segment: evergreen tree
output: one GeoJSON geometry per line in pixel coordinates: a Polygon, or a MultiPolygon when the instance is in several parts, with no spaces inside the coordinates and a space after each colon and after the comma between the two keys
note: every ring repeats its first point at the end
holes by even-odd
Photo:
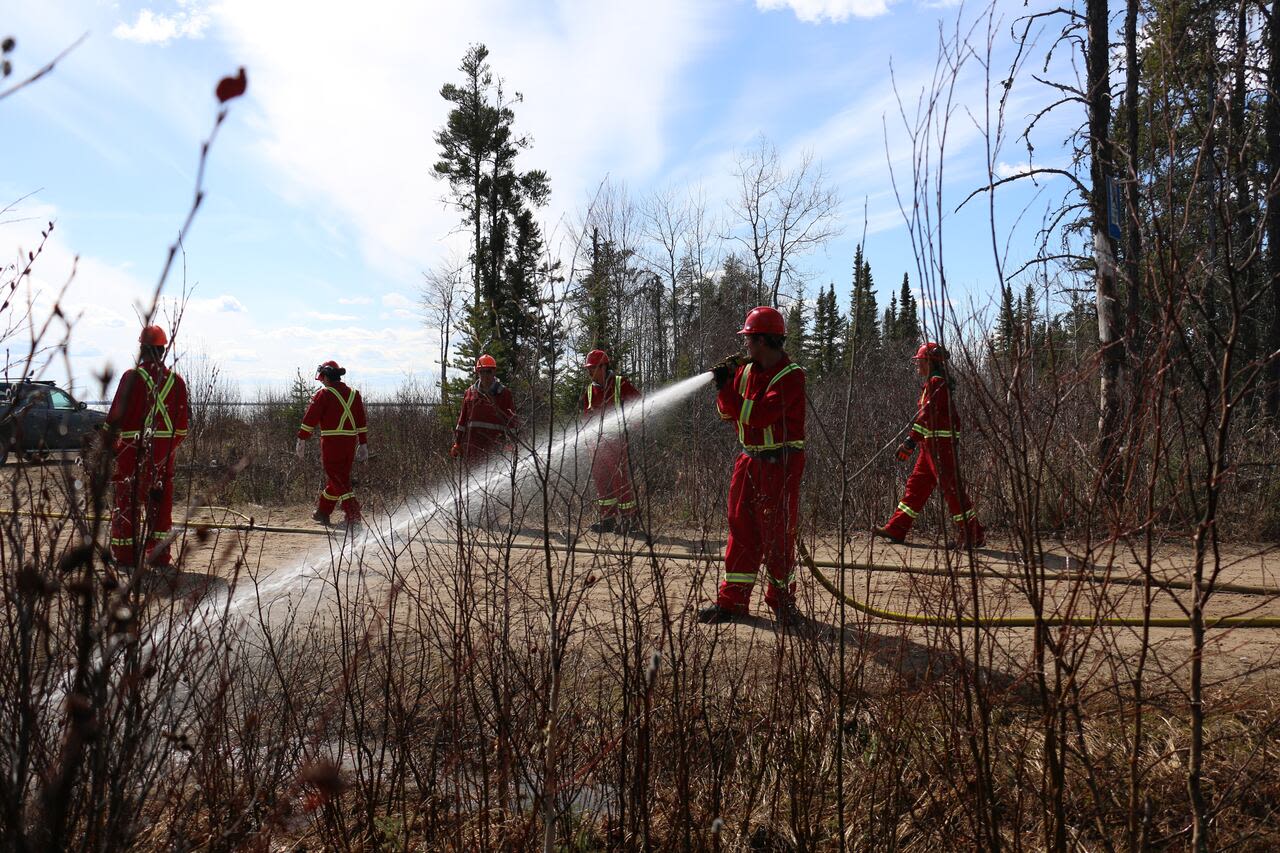
{"type": "Polygon", "coordinates": [[[486,350],[499,359],[509,380],[527,373],[538,365],[539,314],[544,286],[553,272],[542,262],[543,240],[532,211],[545,204],[550,193],[548,177],[541,171],[516,172],[515,159],[532,141],[515,133],[513,103],[505,96],[502,81],[494,76],[488,62],[489,51],[483,44],[471,45],[458,68],[463,76],[462,84],[444,84],[439,94],[452,105],[445,126],[434,134],[441,158],[433,165],[435,174],[449,183],[451,200],[461,213],[463,224],[471,234],[472,294],[466,305],[454,365],[465,375],[448,384],[452,396],[468,383],[475,357],[486,350]]]}
{"type": "Polygon", "coordinates": [[[814,325],[810,348],[812,355],[810,361],[812,371],[815,379],[834,371],[838,366],[844,350],[844,335],[845,319],[840,315],[834,284],[832,282],[827,288],[819,290],[814,313],[814,325]]]}
{"type": "Polygon", "coordinates": [[[787,339],[786,348],[791,358],[807,370],[811,369],[810,347],[811,343],[807,331],[807,320],[804,300],[802,295],[790,305],[786,317],[787,339]]]}
{"type": "Polygon", "coordinates": [[[891,295],[890,303],[883,314],[882,327],[886,340],[897,340],[898,324],[898,315],[897,294],[891,295]]]}
{"type": "Polygon", "coordinates": [[[846,361],[851,365],[857,362],[862,356],[878,347],[880,340],[879,319],[875,297],[874,282],[869,263],[865,259],[862,246],[858,245],[856,250],[853,277],[853,284],[850,302],[850,311],[846,361]]]}
{"type": "Polygon", "coordinates": [[[904,273],[901,289],[897,297],[896,320],[891,335],[888,326],[885,327],[885,334],[894,340],[914,347],[919,345],[922,341],[922,332],[919,317],[918,303],[911,291],[908,274],[904,273]]]}

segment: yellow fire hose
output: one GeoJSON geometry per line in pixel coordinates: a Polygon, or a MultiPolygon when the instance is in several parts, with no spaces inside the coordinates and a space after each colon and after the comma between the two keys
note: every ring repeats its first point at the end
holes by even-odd
{"type": "MultiPolygon", "coordinates": [[[[1182,617],[1153,617],[1149,619],[1092,616],[1072,617],[1045,616],[1038,621],[1034,616],[998,617],[949,617],[902,613],[872,606],[840,591],[821,568],[950,577],[956,574],[948,570],[898,566],[863,562],[847,563],[814,559],[801,541],[797,541],[800,557],[817,582],[834,597],[859,612],[888,622],[933,627],[1033,627],[1039,624],[1047,627],[1072,626],[1182,628],[1190,627],[1190,620],[1182,617]]],[[[270,532],[297,535],[332,536],[328,529],[258,524],[252,517],[226,507],[196,507],[226,512],[244,519],[244,523],[208,522],[190,519],[178,526],[190,529],[216,529],[247,532],[270,532]]],[[[520,550],[548,550],[604,556],[620,556],[620,551],[577,545],[504,541],[500,546],[520,550]]],[[[1205,617],[1204,626],[1212,628],[1280,628],[1280,617],[1258,616],[1254,617],[1205,617]]],[[[1122,585],[1144,585],[1144,579],[1129,577],[1103,577],[1090,573],[1055,573],[1044,574],[1045,580],[1100,582],[1122,585]]],[[[631,555],[697,562],[721,559],[719,555],[662,550],[647,548],[631,555]]],[[[1260,596],[1279,596],[1280,591],[1256,586],[1218,583],[1213,586],[1215,592],[1260,596]]],[[[17,510],[0,510],[0,515],[58,519],[72,519],[67,513],[39,513],[17,510]]],[[[1192,583],[1151,578],[1151,585],[1156,588],[1190,590],[1192,583]]],[[[1011,580],[1017,579],[1008,573],[980,569],[974,576],[1011,580]]],[[[455,539],[423,538],[418,540],[429,544],[450,545],[471,544],[455,539]]],[[[85,521],[106,521],[102,517],[80,516],[85,521]]]]}

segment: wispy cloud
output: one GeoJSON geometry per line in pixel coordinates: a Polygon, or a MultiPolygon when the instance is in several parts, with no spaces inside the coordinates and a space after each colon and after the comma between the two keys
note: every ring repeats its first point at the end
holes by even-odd
{"type": "Polygon", "coordinates": [[[860,18],[878,17],[887,13],[891,0],[756,0],[756,7],[762,11],[774,11],[789,8],[799,20],[808,23],[820,23],[824,21],[839,23],[855,17],[860,18]]]}

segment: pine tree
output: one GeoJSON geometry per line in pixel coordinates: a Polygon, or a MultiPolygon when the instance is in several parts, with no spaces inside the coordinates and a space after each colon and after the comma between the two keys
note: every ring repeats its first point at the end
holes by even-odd
{"type": "MultiPolygon", "coordinates": [[[[901,289],[897,297],[897,305],[896,322],[891,336],[893,340],[906,344],[912,347],[918,346],[922,341],[922,334],[917,301],[911,291],[908,274],[904,273],[901,289]]],[[[884,332],[889,336],[888,327],[884,332]]]]}
{"type": "Polygon", "coordinates": [[[852,292],[850,302],[850,312],[846,362],[850,365],[855,364],[862,356],[878,347],[880,340],[879,319],[875,297],[874,282],[869,263],[865,259],[862,246],[858,245],[855,255],[852,292]]]}
{"type": "Polygon", "coordinates": [[[464,312],[454,364],[464,375],[448,384],[451,397],[469,382],[476,356],[487,351],[498,359],[508,380],[526,374],[538,365],[539,312],[543,290],[552,273],[542,260],[542,236],[532,211],[546,203],[550,192],[548,177],[541,171],[516,172],[515,159],[532,141],[515,133],[513,102],[506,97],[502,81],[494,76],[488,61],[489,52],[483,44],[470,46],[459,67],[464,79],[461,84],[444,84],[439,94],[452,105],[445,126],[434,134],[441,158],[433,165],[435,174],[449,183],[452,203],[458,208],[471,237],[472,293],[464,312]]]}
{"type": "Polygon", "coordinates": [[[802,295],[790,305],[786,317],[787,339],[786,348],[791,358],[807,370],[811,370],[810,348],[811,344],[807,331],[807,320],[804,299],[802,295]]]}
{"type": "Polygon", "coordinates": [[[891,295],[890,303],[883,316],[882,329],[886,340],[898,341],[898,307],[897,294],[891,295]]]}

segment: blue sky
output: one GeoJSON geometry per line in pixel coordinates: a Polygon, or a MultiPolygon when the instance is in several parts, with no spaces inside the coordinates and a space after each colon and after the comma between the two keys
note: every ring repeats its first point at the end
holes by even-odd
{"type": "MultiPolygon", "coordinates": [[[[78,319],[69,357],[78,388],[109,363],[118,369],[131,361],[139,305],[149,294],[190,201],[199,146],[217,113],[211,89],[219,77],[244,64],[251,79],[248,96],[235,103],[212,151],[206,175],[207,198],[185,247],[188,298],[179,347],[185,360],[204,354],[244,388],[286,385],[296,369],[337,357],[362,388],[388,390],[408,380],[434,381],[436,332],[425,325],[418,306],[422,272],[456,252],[455,220],[429,170],[436,154],[431,136],[447,114],[438,93],[471,41],[487,43],[495,70],[525,96],[516,121],[536,139],[522,165],[549,171],[554,197],[543,214],[549,234],[565,237],[606,175],[638,199],[655,189],[700,189],[717,212],[731,193],[733,154],[763,133],[790,164],[810,150],[841,194],[844,234],[804,261],[811,291],[830,280],[846,295],[853,252],[869,210],[868,251],[883,303],[916,263],[890,187],[888,156],[901,171],[909,160],[888,69],[910,107],[934,71],[939,30],[977,13],[917,0],[658,0],[647,2],[485,0],[443,4],[396,0],[360,4],[267,2],[263,0],[46,1],[19,5],[3,24],[16,39],[15,76],[28,74],[86,31],[90,37],[50,75],[0,103],[0,207],[22,198],[0,221],[2,263],[34,247],[46,220],[58,225],[33,278],[32,315],[40,318],[80,257],[64,306],[78,319]]],[[[990,304],[995,292],[990,231],[984,205],[948,218],[944,240],[951,301],[963,310],[990,304]]],[[[959,109],[951,128],[944,188],[948,209],[986,179],[987,151],[971,120],[959,109]]],[[[1038,224],[1042,205],[1029,185],[1001,192],[1001,238],[1028,202],[1030,225],[1038,224]]],[[[983,69],[971,62],[957,85],[957,103],[981,117],[985,101],[983,69]]],[[[1017,125],[1051,96],[1028,79],[1011,92],[1010,124],[1017,125]]],[[[996,70],[1010,57],[1009,24],[1029,6],[997,4],[996,70]]],[[[1057,144],[1074,115],[1065,115],[1037,140],[1037,162],[1063,165],[1057,144]]],[[[1026,151],[1011,142],[991,159],[1003,175],[1024,167],[1026,151]]],[[[1034,254],[1026,225],[1009,242],[1015,263],[1034,254]]],[[[65,379],[67,368],[55,358],[46,375],[65,379]]],[[[166,290],[176,296],[184,278],[179,269],[166,290]]],[[[5,344],[21,352],[21,335],[5,344]]]]}

